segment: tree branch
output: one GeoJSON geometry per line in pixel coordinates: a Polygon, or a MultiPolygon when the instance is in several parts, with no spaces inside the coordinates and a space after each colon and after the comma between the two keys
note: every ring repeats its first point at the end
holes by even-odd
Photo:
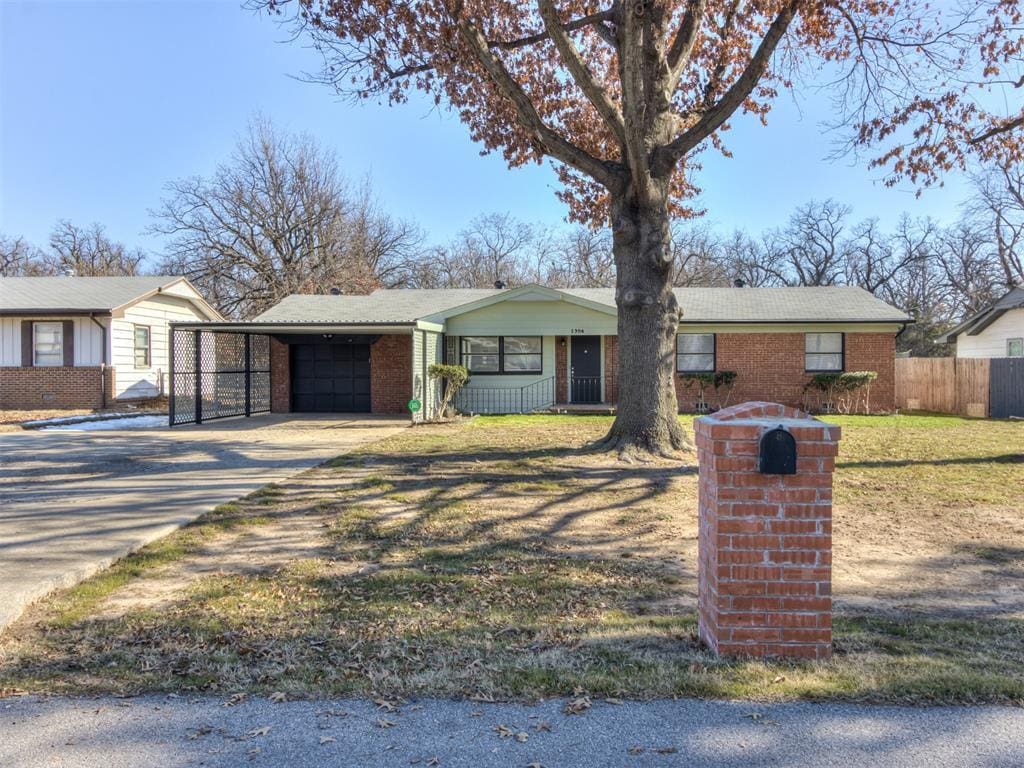
{"type": "MultiPolygon", "coordinates": [[[[614,45],[614,37],[604,22],[612,19],[612,11],[607,10],[584,16],[564,24],[559,25],[563,33],[566,33],[593,26],[598,35],[607,43],[614,45]]],[[[491,40],[487,42],[488,47],[496,50],[509,51],[537,44],[551,38],[551,30],[546,26],[545,31],[510,40],[491,40]]],[[[435,68],[433,64],[427,63],[421,63],[402,66],[388,72],[386,80],[394,80],[417,74],[431,71],[435,68]]]]}
{"type": "Polygon", "coordinates": [[[689,0],[688,6],[683,19],[670,47],[667,58],[673,89],[689,60],[698,37],[700,28],[706,9],[706,0],[689,0]]]}
{"type": "Polygon", "coordinates": [[[544,123],[532,102],[521,86],[512,76],[503,63],[493,52],[479,29],[468,21],[459,21],[458,26],[461,34],[476,56],[480,64],[504,96],[512,103],[521,122],[546,153],[590,177],[607,188],[615,184],[615,175],[609,164],[591,155],[559,134],[544,123]]]}
{"type": "Polygon", "coordinates": [[[759,81],[767,67],[770,59],[797,13],[800,0],[791,0],[773,21],[757,49],[740,76],[713,107],[706,112],[697,123],[658,151],[656,164],[658,173],[669,173],[679,159],[715,132],[743,104],[759,81]]]}
{"type": "Polygon", "coordinates": [[[618,3],[617,31],[620,39],[618,48],[619,58],[620,81],[622,93],[622,108],[626,124],[625,152],[634,187],[641,197],[645,196],[650,186],[650,172],[647,147],[645,140],[646,112],[646,96],[644,86],[644,20],[641,7],[631,3],[618,3]]]}
{"type": "Polygon", "coordinates": [[[1024,126],[1024,115],[1004,122],[980,134],[969,139],[967,143],[973,146],[980,144],[996,136],[1011,132],[1016,129],[1024,126]]]}
{"type": "Polygon", "coordinates": [[[620,143],[625,144],[625,128],[622,115],[606,91],[594,76],[566,31],[559,18],[553,0],[538,0],[538,7],[546,29],[573,79],[596,109],[620,143]]]}

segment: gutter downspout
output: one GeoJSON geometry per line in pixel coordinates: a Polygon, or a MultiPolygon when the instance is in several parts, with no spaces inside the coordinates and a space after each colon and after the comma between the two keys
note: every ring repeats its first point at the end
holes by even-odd
{"type": "Polygon", "coordinates": [[[107,328],[97,320],[94,313],[89,313],[90,320],[101,329],[102,348],[101,359],[101,409],[107,408],[106,389],[106,373],[108,361],[107,334],[107,328]]]}

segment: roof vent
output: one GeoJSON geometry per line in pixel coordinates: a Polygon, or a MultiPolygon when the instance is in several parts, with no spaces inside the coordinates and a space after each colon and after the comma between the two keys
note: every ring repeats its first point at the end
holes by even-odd
{"type": "Polygon", "coordinates": [[[733,281],[733,286],[737,288],[741,288],[745,287],[745,282],[742,278],[738,278],[733,281]]]}
{"type": "Polygon", "coordinates": [[[343,291],[338,287],[331,287],[329,290],[330,295],[339,296],[343,294],[343,291]]]}
{"type": "Polygon", "coordinates": [[[507,286],[504,282],[500,280],[496,280],[494,283],[494,288],[498,290],[502,290],[507,286]]]}

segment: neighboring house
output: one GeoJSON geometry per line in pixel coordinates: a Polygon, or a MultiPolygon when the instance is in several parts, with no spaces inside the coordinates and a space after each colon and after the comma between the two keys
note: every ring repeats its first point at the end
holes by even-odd
{"type": "Polygon", "coordinates": [[[140,277],[0,277],[0,408],[14,409],[102,407],[114,399],[144,398],[165,394],[168,365],[168,332],[171,321],[211,321],[223,319],[184,278],[165,276],[140,277]]]}
{"type": "MultiPolygon", "coordinates": [[[[253,391],[230,396],[272,411],[403,413],[414,397],[423,405],[414,418],[435,416],[439,387],[426,376],[431,362],[463,363],[473,375],[456,402],[462,409],[477,412],[520,412],[561,404],[614,403],[617,399],[618,344],[616,308],[612,289],[558,289],[529,285],[511,289],[383,289],[366,296],[293,295],[249,322],[175,325],[181,348],[194,349],[197,331],[217,331],[216,338],[245,333],[254,361],[246,380],[253,391]]],[[[870,398],[874,410],[893,411],[895,337],[911,319],[858,287],[816,288],[680,288],[675,291],[683,311],[677,343],[677,372],[731,370],[738,373],[732,402],[762,399],[798,405],[814,372],[871,370],[879,373],[870,398]]],[[[213,403],[226,386],[218,363],[202,370],[204,412],[227,416],[231,406],[213,403]]],[[[181,403],[180,422],[193,419],[194,379],[187,355],[174,389],[181,403]]],[[[677,390],[682,410],[692,409],[696,396],[677,375],[677,390]]]]}
{"type": "Polygon", "coordinates": [[[944,341],[956,344],[956,357],[969,358],[991,358],[1024,357],[1024,288],[1017,287],[1012,289],[999,299],[981,311],[966,319],[954,328],[944,337],[944,341]]]}

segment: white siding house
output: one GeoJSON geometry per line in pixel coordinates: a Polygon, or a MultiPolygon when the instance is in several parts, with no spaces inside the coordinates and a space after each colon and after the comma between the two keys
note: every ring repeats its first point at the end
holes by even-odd
{"type": "Polygon", "coordinates": [[[1014,288],[990,306],[962,322],[945,337],[947,342],[956,344],[956,356],[966,358],[989,358],[1024,357],[1024,288],[1014,288]]]}
{"type": "Polygon", "coordinates": [[[29,409],[39,407],[87,408],[108,405],[111,399],[147,398],[166,394],[169,368],[168,330],[170,322],[223,320],[184,277],[148,276],[144,277],[26,277],[0,278],[0,408],[29,409]]]}

